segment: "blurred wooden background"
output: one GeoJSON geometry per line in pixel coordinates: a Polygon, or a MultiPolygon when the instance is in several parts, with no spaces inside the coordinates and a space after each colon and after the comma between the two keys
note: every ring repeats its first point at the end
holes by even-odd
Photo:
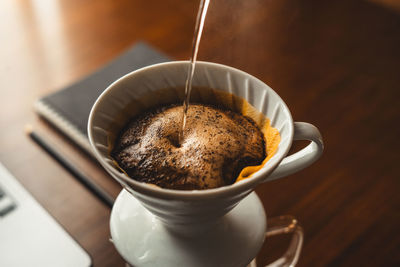
{"type": "MultiPolygon", "coordinates": [[[[324,1],[312,0],[212,0],[199,55],[200,59],[227,64],[244,70],[266,82],[283,98],[291,110],[294,120],[311,122],[320,129],[326,144],[326,151],[320,160],[312,166],[290,177],[259,186],[257,192],[262,199],[268,216],[290,214],[297,217],[305,229],[305,243],[298,266],[400,266],[400,237],[398,228],[400,224],[400,125],[400,0],[357,1],[353,0],[324,1]]],[[[123,266],[123,261],[109,241],[108,223],[110,211],[105,207],[39,148],[29,140],[24,132],[25,124],[30,123],[115,197],[120,190],[120,186],[110,179],[98,165],[35,115],[31,106],[38,97],[57,90],[92,72],[138,41],[144,40],[175,59],[188,59],[198,1],[168,0],[35,0],[5,0],[0,2],[0,111],[0,160],[37,199],[91,255],[95,266],[123,266]]],[[[288,243],[288,238],[277,237],[267,241],[259,255],[259,264],[266,264],[283,252],[288,243]]],[[[305,144],[296,144],[296,149],[305,144]]]]}

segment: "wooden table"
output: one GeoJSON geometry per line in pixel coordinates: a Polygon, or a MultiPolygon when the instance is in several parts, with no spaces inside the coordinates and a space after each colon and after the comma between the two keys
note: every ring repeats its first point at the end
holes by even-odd
{"type": "MultiPolygon", "coordinates": [[[[321,159],[312,166],[288,178],[260,185],[257,189],[269,216],[291,214],[297,217],[305,229],[305,243],[298,266],[400,266],[400,193],[400,125],[400,1],[381,0],[369,1],[309,1],[305,0],[251,1],[214,0],[211,5],[200,53],[200,59],[231,65],[253,74],[274,88],[288,104],[295,120],[311,122],[320,129],[326,144],[326,149],[321,159]]],[[[123,266],[123,261],[109,241],[109,210],[52,159],[26,137],[24,126],[29,123],[115,197],[120,190],[120,186],[105,174],[103,170],[70,142],[34,114],[32,105],[37,98],[71,83],[96,69],[139,40],[144,40],[176,59],[189,58],[193,28],[198,2],[173,0],[102,0],[22,1],[0,0],[0,88],[1,92],[0,141],[0,160],[37,199],[91,255],[95,266],[123,266]]],[[[268,240],[259,255],[259,264],[265,264],[284,251],[289,239],[280,237],[268,240]]]]}

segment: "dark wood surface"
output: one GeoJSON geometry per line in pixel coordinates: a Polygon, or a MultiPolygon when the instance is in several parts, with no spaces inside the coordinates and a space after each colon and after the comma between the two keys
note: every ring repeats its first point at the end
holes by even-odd
{"type": "MultiPolygon", "coordinates": [[[[311,122],[319,128],[325,140],[326,149],[321,159],[311,167],[287,178],[260,185],[256,191],[262,199],[268,216],[287,214],[296,216],[305,229],[305,243],[298,266],[400,266],[400,156],[400,7],[399,1],[351,1],[316,1],[299,0],[261,1],[215,0],[211,4],[200,53],[200,59],[231,65],[248,72],[264,81],[277,91],[288,105],[295,120],[311,122]]],[[[123,266],[123,261],[109,241],[109,221],[110,211],[28,138],[24,132],[25,125],[29,123],[115,197],[121,189],[98,165],[35,115],[31,106],[38,97],[57,90],[93,71],[139,40],[145,40],[175,59],[187,59],[190,53],[191,41],[198,1],[166,0],[105,0],[19,1],[0,1],[0,88],[1,92],[0,141],[0,160],[37,199],[91,255],[95,266],[123,266]]],[[[284,251],[289,238],[276,237],[267,241],[259,255],[259,264],[265,264],[284,251]]],[[[295,144],[297,149],[305,144],[295,144]]]]}

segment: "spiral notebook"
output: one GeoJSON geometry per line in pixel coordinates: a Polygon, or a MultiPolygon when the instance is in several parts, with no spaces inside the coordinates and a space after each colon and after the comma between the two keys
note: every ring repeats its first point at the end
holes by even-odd
{"type": "Polygon", "coordinates": [[[143,42],[139,42],[105,66],[84,78],[54,93],[44,96],[35,102],[34,107],[35,111],[43,118],[48,121],[83,149],[91,155],[93,155],[89,142],[87,132],[87,127],[88,119],[91,108],[98,97],[111,83],[126,74],[140,68],[153,64],[171,60],[165,55],[149,45],[143,42]]]}

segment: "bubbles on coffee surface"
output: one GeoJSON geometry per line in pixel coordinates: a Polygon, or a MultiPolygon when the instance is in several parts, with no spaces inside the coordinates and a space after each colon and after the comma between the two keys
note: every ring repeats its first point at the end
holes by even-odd
{"type": "Polygon", "coordinates": [[[182,106],[172,105],[165,106],[145,112],[132,119],[121,132],[115,143],[111,154],[120,167],[133,179],[142,182],[153,184],[165,188],[186,190],[215,188],[234,183],[239,174],[244,167],[262,164],[266,156],[264,135],[251,119],[233,111],[203,104],[191,104],[188,110],[184,138],[179,143],[179,132],[181,128],[182,106]]]}

